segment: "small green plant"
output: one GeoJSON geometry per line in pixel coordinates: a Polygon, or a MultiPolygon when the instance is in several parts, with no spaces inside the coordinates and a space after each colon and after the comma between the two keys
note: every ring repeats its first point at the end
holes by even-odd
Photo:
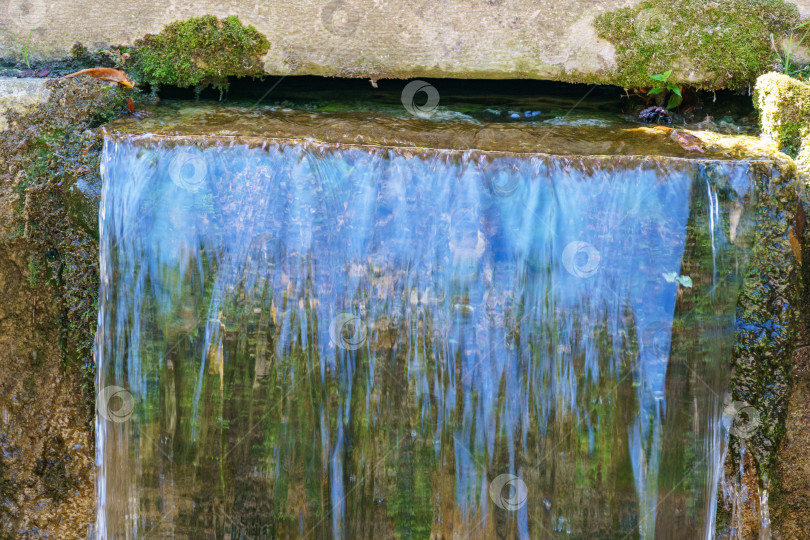
{"type": "Polygon", "coordinates": [[[672,92],[665,109],[672,109],[680,105],[682,98],[681,90],[676,84],[668,82],[673,70],[670,69],[663,73],[659,74],[652,74],[648,76],[658,83],[647,92],[648,95],[653,95],[662,93],[666,91],[672,92]]]}
{"type": "Polygon", "coordinates": [[[33,29],[29,31],[29,32],[24,50],[23,51],[23,58],[26,65],[29,70],[31,69],[30,57],[29,56],[30,46],[33,29]]]}
{"type": "Polygon", "coordinates": [[[778,56],[783,69],[782,71],[787,75],[803,79],[802,75],[807,71],[806,67],[795,70],[792,62],[794,54],[810,33],[810,18],[792,28],[788,37],[787,43],[783,44],[781,54],[777,49],[772,37],[772,45],[778,56]],[[795,33],[804,29],[804,31],[796,42],[794,40],[797,34],[795,33]]]}
{"type": "Polygon", "coordinates": [[[21,53],[23,61],[28,69],[31,70],[30,56],[29,54],[32,35],[33,33],[33,29],[29,31],[29,33],[24,47],[21,42],[12,34],[11,39],[15,47],[15,49],[19,50],[21,49],[20,53],[21,53]]]}

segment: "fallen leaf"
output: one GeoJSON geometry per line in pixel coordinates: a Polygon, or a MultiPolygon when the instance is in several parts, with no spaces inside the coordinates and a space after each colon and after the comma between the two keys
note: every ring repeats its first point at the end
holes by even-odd
{"type": "Polygon", "coordinates": [[[130,114],[134,114],[135,112],[135,108],[133,99],[129,96],[127,106],[127,110],[130,114]]]}
{"type": "Polygon", "coordinates": [[[705,152],[703,148],[701,139],[691,134],[676,129],[670,136],[674,142],[677,142],[683,149],[688,151],[705,152]]]}
{"type": "Polygon", "coordinates": [[[109,68],[100,67],[96,68],[90,68],[66,75],[64,78],[72,78],[81,75],[88,75],[98,79],[117,83],[128,88],[133,88],[134,86],[128,79],[126,73],[120,70],[109,68]]]}
{"type": "Polygon", "coordinates": [[[801,244],[793,229],[790,229],[788,235],[788,240],[793,252],[794,256],[799,264],[802,261],[801,244]]]}

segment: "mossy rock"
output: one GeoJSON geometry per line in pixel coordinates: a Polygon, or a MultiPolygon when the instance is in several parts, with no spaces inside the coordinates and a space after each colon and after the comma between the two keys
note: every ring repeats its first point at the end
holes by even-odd
{"type": "Polygon", "coordinates": [[[149,34],[135,42],[131,63],[133,71],[139,82],[154,86],[171,85],[183,88],[194,87],[200,90],[205,87],[212,86],[222,91],[228,90],[228,77],[257,77],[265,75],[261,59],[271,49],[268,40],[252,26],[244,26],[235,15],[222,20],[211,14],[169,24],[158,34],[149,34]]]}
{"type": "Polygon", "coordinates": [[[626,87],[648,87],[654,84],[648,75],[673,69],[672,82],[713,81],[696,85],[705,89],[735,89],[748,88],[759,75],[770,70],[775,58],[770,35],[777,39],[789,33],[799,20],[799,13],[795,5],[778,0],[648,0],[634,6],[599,15],[594,22],[599,36],[610,41],[615,45],[618,66],[613,81],[626,87]],[[692,72],[696,67],[700,74],[692,72]]]}
{"type": "Polygon", "coordinates": [[[802,157],[810,151],[810,144],[803,144],[803,140],[810,141],[810,85],[781,73],[768,73],[758,78],[754,90],[754,103],[759,112],[760,121],[763,133],[772,139],[787,153],[794,157],[799,156],[801,162],[807,162],[802,157]]]}
{"type": "Polygon", "coordinates": [[[17,451],[5,454],[0,462],[0,516],[0,538],[40,537],[69,538],[92,519],[93,495],[92,465],[94,458],[95,370],[93,347],[98,318],[98,203],[96,193],[101,184],[100,164],[103,139],[95,128],[124,112],[131,91],[90,77],[51,80],[46,83],[49,99],[26,113],[14,112],[6,117],[10,128],[0,134],[0,280],[6,289],[0,303],[0,317],[6,322],[0,341],[4,355],[0,370],[3,388],[17,405],[8,409],[9,423],[19,428],[9,433],[7,444],[17,451]]]}
{"type": "Polygon", "coordinates": [[[100,186],[100,154],[102,145],[98,133],[90,130],[116,118],[126,107],[129,91],[116,85],[90,78],[53,80],[48,82],[49,100],[26,114],[11,114],[7,120],[11,128],[0,135],[0,200],[17,200],[12,204],[15,214],[7,225],[0,242],[20,242],[29,247],[28,270],[30,287],[38,290],[44,285],[51,285],[54,302],[60,313],[60,334],[64,365],[82,370],[88,402],[88,420],[92,414],[94,377],[92,371],[93,359],[92,350],[97,318],[98,266],[97,198],[86,194],[87,186],[100,186]]]}

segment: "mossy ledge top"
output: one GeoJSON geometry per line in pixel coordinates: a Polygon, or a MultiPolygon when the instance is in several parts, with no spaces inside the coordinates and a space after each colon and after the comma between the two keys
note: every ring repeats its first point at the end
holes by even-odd
{"type": "Polygon", "coordinates": [[[672,82],[694,82],[697,87],[710,90],[722,88],[741,89],[750,87],[759,75],[771,70],[776,56],[773,43],[789,33],[799,21],[799,13],[796,5],[777,0],[647,0],[635,6],[623,8],[597,16],[595,24],[599,36],[615,44],[617,65],[613,79],[614,84],[630,87],[651,87],[649,75],[673,69],[672,82]]]}

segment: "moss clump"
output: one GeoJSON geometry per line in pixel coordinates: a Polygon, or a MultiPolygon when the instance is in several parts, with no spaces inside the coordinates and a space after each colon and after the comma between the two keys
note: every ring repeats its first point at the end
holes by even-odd
{"type": "Polygon", "coordinates": [[[810,152],[810,145],[801,144],[803,140],[809,140],[810,132],[810,85],[785,75],[777,73],[768,73],[758,78],[754,90],[754,103],[759,112],[760,121],[763,133],[775,141],[787,153],[794,157],[810,152]]]}
{"type": "Polygon", "coordinates": [[[761,74],[771,69],[774,57],[771,42],[771,33],[776,38],[787,34],[800,18],[796,5],[777,0],[648,0],[632,7],[624,8],[598,16],[595,25],[599,36],[612,42],[616,47],[618,68],[614,81],[626,87],[647,87],[652,85],[649,74],[662,72],[670,68],[674,70],[672,80],[679,82],[690,82],[696,78],[685,66],[697,66],[701,73],[699,79],[714,81],[700,86],[706,89],[746,88],[761,74]]]}
{"type": "Polygon", "coordinates": [[[150,34],[136,42],[131,62],[136,76],[141,82],[153,85],[172,85],[184,88],[194,87],[200,90],[210,85],[222,91],[227,90],[229,77],[255,77],[264,75],[261,59],[270,49],[270,44],[265,37],[251,26],[244,27],[236,16],[220,19],[214,16],[208,15],[172,23],[155,35],[150,34]]]}

